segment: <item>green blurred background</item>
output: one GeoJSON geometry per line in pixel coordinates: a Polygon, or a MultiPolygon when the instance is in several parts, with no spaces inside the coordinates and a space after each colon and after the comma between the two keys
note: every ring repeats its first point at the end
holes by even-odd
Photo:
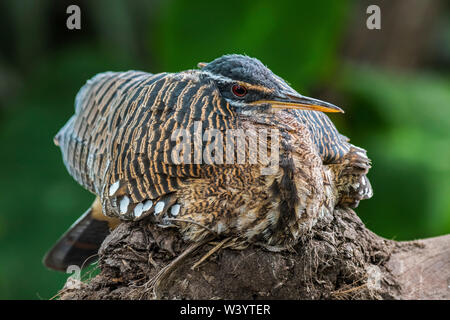
{"type": "Polygon", "coordinates": [[[450,233],[450,19],[448,2],[412,0],[380,1],[193,1],[10,1],[0,4],[0,235],[0,299],[49,299],[62,287],[68,275],[46,270],[41,263],[44,253],[65,230],[91,203],[93,196],[79,186],[66,172],[58,148],[53,145],[52,137],[73,113],[74,96],[86,80],[99,72],[135,69],[152,72],[177,71],[194,68],[199,61],[209,61],[225,53],[242,53],[259,58],[277,74],[288,80],[299,92],[332,102],[344,108],[346,113],[331,117],[342,134],[350,137],[353,143],[366,149],[374,164],[369,176],[374,188],[374,198],[361,203],[357,212],[370,229],[383,237],[399,240],[410,240],[450,233]],[[66,8],[75,2],[81,7],[81,30],[68,30],[66,8]],[[368,30],[366,9],[369,4],[378,4],[381,9],[381,30],[368,30]]]}

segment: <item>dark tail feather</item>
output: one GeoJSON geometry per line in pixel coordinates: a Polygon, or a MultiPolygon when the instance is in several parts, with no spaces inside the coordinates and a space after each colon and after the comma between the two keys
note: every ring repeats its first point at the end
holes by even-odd
{"type": "Polygon", "coordinates": [[[108,221],[96,219],[94,212],[95,208],[91,207],[81,216],[46,254],[43,260],[44,265],[49,268],[60,271],[66,271],[69,265],[76,265],[82,268],[87,266],[97,258],[98,249],[105,238],[110,232],[108,221]]]}

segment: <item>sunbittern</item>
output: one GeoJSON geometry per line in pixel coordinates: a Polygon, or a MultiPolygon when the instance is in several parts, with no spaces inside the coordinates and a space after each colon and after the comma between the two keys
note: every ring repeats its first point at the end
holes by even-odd
{"type": "Polygon", "coordinates": [[[199,241],[212,234],[234,238],[245,243],[259,243],[269,249],[280,250],[290,247],[320,219],[331,219],[335,206],[357,206],[360,200],[370,198],[373,192],[366,175],[371,165],[364,150],[350,144],[348,139],[339,133],[331,121],[323,112],[343,112],[340,108],[329,103],[301,95],[256,59],[240,55],[225,55],[209,63],[200,63],[198,69],[172,73],[151,74],[137,71],[100,73],[90,80],[81,88],[75,99],[75,114],[55,137],[55,144],[61,148],[64,162],[70,174],[86,189],[98,196],[93,204],[46,255],[44,262],[47,267],[63,271],[70,265],[83,265],[86,259],[95,253],[110,230],[122,221],[145,219],[162,227],[175,226],[187,241],[199,241]],[[271,149],[266,153],[278,160],[271,170],[264,171],[268,164],[250,149],[252,134],[258,136],[260,149],[271,149]],[[231,154],[240,153],[242,161],[222,161],[223,154],[229,155],[232,140],[221,139],[232,131],[237,139],[243,134],[243,144],[231,154]],[[179,154],[183,159],[173,159],[174,150],[180,147],[181,139],[184,143],[179,154]],[[210,148],[198,150],[198,143],[209,144],[210,148]]]}

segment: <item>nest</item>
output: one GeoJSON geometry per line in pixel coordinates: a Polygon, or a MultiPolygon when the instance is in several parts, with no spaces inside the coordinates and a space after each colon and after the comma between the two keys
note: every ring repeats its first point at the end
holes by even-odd
{"type": "Polygon", "coordinates": [[[100,273],[95,276],[86,278],[74,288],[67,286],[58,293],[60,299],[384,299],[394,298],[399,289],[385,268],[385,264],[395,247],[395,243],[381,238],[368,230],[354,212],[349,209],[335,209],[333,220],[325,225],[318,224],[300,239],[299,243],[289,251],[279,252],[270,252],[256,245],[250,245],[240,250],[232,249],[232,239],[208,239],[200,243],[185,243],[176,230],[161,228],[143,221],[135,223],[123,223],[106,238],[99,252],[99,260],[96,266],[100,273]]]}

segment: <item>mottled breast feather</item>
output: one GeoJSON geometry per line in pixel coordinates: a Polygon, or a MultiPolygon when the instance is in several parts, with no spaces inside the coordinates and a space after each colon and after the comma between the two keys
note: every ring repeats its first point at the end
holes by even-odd
{"type": "Polygon", "coordinates": [[[119,181],[120,187],[134,203],[147,199],[154,199],[176,190],[185,179],[191,177],[199,177],[206,168],[195,164],[174,165],[171,160],[171,152],[177,141],[171,138],[175,130],[187,128],[192,135],[195,121],[201,121],[203,128],[214,128],[220,130],[234,127],[236,119],[228,104],[221,97],[213,82],[193,75],[197,71],[193,70],[175,74],[169,73],[151,74],[137,71],[101,73],[91,79],[80,89],[75,101],[75,114],[55,137],[55,142],[61,148],[65,165],[72,176],[84,187],[94,193],[101,196],[105,194],[105,189],[119,181]]]}
{"type": "Polygon", "coordinates": [[[348,142],[348,138],[340,134],[332,122],[326,114],[322,112],[306,110],[289,110],[289,112],[293,113],[299,121],[301,123],[307,126],[310,132],[314,144],[324,163],[325,164],[335,163],[336,162],[343,158],[343,156],[349,152],[351,146],[348,142]]]}

